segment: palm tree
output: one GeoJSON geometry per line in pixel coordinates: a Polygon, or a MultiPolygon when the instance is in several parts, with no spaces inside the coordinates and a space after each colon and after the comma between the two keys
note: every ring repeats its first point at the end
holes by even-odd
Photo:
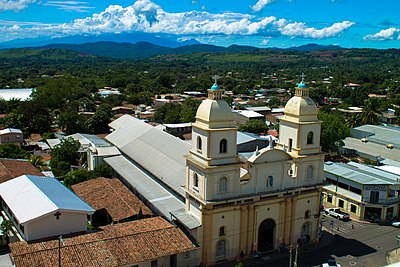
{"type": "Polygon", "coordinates": [[[359,114],[353,114],[349,115],[346,119],[346,126],[351,129],[356,127],[360,125],[360,116],[357,115],[359,114]]]}
{"type": "Polygon", "coordinates": [[[380,124],[379,120],[380,110],[380,102],[378,99],[374,98],[370,98],[365,101],[365,102],[362,113],[360,115],[360,121],[361,125],[369,124],[376,125],[380,124]]]}
{"type": "Polygon", "coordinates": [[[38,169],[42,171],[46,165],[45,161],[44,163],[41,156],[36,155],[32,155],[29,159],[29,162],[38,169]]]}

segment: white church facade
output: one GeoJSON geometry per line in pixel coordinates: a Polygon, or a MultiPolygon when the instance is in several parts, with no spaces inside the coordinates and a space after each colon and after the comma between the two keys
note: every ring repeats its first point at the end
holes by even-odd
{"type": "Polygon", "coordinates": [[[220,261],[235,259],[241,252],[249,254],[255,251],[265,252],[277,249],[283,245],[295,245],[299,239],[317,243],[319,231],[319,217],[323,179],[324,154],[320,146],[321,122],[317,117],[317,107],[308,95],[308,89],[303,81],[296,87],[296,95],[289,100],[285,108],[285,114],[280,120],[279,139],[277,143],[251,153],[237,153],[237,129],[231,109],[222,97],[223,91],[216,83],[208,91],[208,98],[199,106],[196,116],[196,121],[192,125],[192,145],[180,140],[126,115],[111,123],[114,130],[106,139],[118,147],[123,155],[104,159],[119,175],[122,181],[136,193],[157,212],[161,215],[183,227],[193,236],[201,250],[200,265],[207,266],[220,261]]]}

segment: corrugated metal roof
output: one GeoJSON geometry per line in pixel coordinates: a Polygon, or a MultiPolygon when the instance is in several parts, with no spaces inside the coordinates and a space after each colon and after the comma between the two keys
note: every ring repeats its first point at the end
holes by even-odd
{"type": "Polygon", "coordinates": [[[361,184],[391,185],[400,185],[400,175],[396,175],[376,168],[353,162],[348,163],[350,164],[327,162],[324,165],[324,171],[341,177],[355,182],[361,184]]]}
{"type": "Polygon", "coordinates": [[[109,146],[107,147],[96,147],[98,157],[99,156],[107,156],[116,155],[120,155],[121,153],[118,149],[117,147],[113,146],[109,146]]]}
{"type": "Polygon", "coordinates": [[[0,134],[16,133],[18,133],[22,134],[22,131],[20,129],[10,128],[5,128],[7,129],[0,130],[0,134]]]}
{"type": "Polygon", "coordinates": [[[39,217],[58,210],[64,210],[88,213],[93,213],[94,209],[74,194],[57,180],[53,178],[27,175],[24,175],[0,184],[0,194],[2,198],[7,204],[19,222],[23,224],[39,217]]]}
{"type": "Polygon", "coordinates": [[[370,134],[371,135],[367,137],[369,141],[377,143],[382,144],[392,144],[398,147],[400,146],[400,127],[395,126],[383,125],[363,125],[352,129],[353,132],[362,131],[370,134]]]}
{"type": "Polygon", "coordinates": [[[126,155],[161,181],[170,187],[181,196],[185,196],[185,192],[181,186],[185,184],[186,172],[186,164],[185,157],[189,152],[191,145],[182,140],[162,131],[156,129],[152,126],[129,115],[125,115],[110,124],[111,127],[116,127],[114,132],[105,138],[116,146],[126,155]]]}
{"type": "MultiPolygon", "coordinates": [[[[127,159],[126,157],[121,155],[104,159],[116,172],[138,192],[155,208],[166,218],[171,219],[170,213],[180,212],[185,207],[185,203],[152,178],[132,162],[127,159]]],[[[189,214],[180,217],[183,223],[188,226],[188,228],[193,226],[193,221],[194,217],[189,214]]],[[[197,219],[198,224],[199,226],[200,224],[197,219]]]]}
{"type": "MultiPolygon", "coordinates": [[[[380,144],[372,142],[363,143],[360,139],[359,139],[348,137],[344,140],[343,139],[344,144],[344,148],[349,149],[355,150],[361,153],[373,156],[374,157],[379,157],[392,159],[398,161],[400,161],[400,150],[398,145],[396,148],[396,146],[392,149],[388,149],[385,144],[380,144]]],[[[370,139],[370,137],[367,138],[370,139]]]]}

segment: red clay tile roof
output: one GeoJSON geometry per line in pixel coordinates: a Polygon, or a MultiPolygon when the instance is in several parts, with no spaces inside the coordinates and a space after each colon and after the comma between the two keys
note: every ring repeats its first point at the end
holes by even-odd
{"type": "Polygon", "coordinates": [[[25,174],[39,176],[45,176],[27,160],[17,159],[0,159],[0,183],[6,182],[7,181],[25,174]]]}
{"type": "MultiPolygon", "coordinates": [[[[61,266],[66,267],[76,267],[123,266],[153,260],[170,255],[183,253],[197,249],[190,240],[179,228],[175,227],[160,217],[154,217],[146,219],[107,226],[102,228],[102,231],[76,236],[62,238],[61,250],[61,266]]],[[[11,251],[16,267],[35,267],[58,266],[58,239],[53,240],[28,243],[24,241],[10,244],[11,251]]]]}
{"type": "Polygon", "coordinates": [[[105,209],[112,218],[113,222],[117,222],[135,215],[138,215],[141,207],[143,215],[152,215],[151,210],[130,191],[119,179],[97,178],[98,179],[89,180],[78,184],[72,185],[72,188],[77,195],[96,210],[105,209]]]}

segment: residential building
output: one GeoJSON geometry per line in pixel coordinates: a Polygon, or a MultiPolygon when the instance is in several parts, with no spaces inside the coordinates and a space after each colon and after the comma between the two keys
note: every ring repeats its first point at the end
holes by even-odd
{"type": "Polygon", "coordinates": [[[282,245],[300,243],[306,236],[309,241],[314,242],[318,240],[320,202],[321,198],[324,154],[320,146],[321,121],[317,118],[317,107],[308,95],[308,89],[303,80],[296,89],[296,95],[290,99],[284,110],[285,114],[280,123],[280,137],[275,148],[271,146],[243,154],[237,153],[237,130],[231,108],[222,98],[223,91],[216,83],[208,91],[208,99],[204,100],[197,110],[196,122],[192,124],[192,145],[138,121],[133,121],[125,115],[109,124],[115,130],[105,138],[120,149],[123,155],[105,159],[129,188],[142,197],[158,213],[173,221],[193,237],[201,247],[201,265],[208,266],[220,261],[234,259],[242,251],[246,254],[256,251],[266,252],[277,249],[282,245]]]}
{"type": "Polygon", "coordinates": [[[265,116],[257,112],[250,110],[233,110],[234,118],[236,126],[237,125],[245,124],[247,121],[254,120],[259,120],[263,122],[265,122],[265,116]]]}
{"type": "Polygon", "coordinates": [[[172,225],[160,217],[155,217],[136,221],[116,224],[103,227],[98,231],[79,235],[71,235],[63,236],[61,239],[45,240],[34,242],[21,242],[10,244],[11,253],[16,267],[33,267],[52,266],[75,267],[120,266],[129,266],[146,267],[161,266],[168,267],[189,266],[187,267],[198,266],[199,260],[198,249],[184,233],[178,228],[172,225]]]}
{"type": "Polygon", "coordinates": [[[376,221],[380,221],[391,220],[399,215],[400,193],[400,175],[389,172],[377,167],[351,162],[347,164],[343,163],[326,162],[324,165],[325,178],[329,185],[324,186],[323,201],[325,207],[338,207],[349,213],[351,217],[359,220],[376,221]]]}
{"type": "Polygon", "coordinates": [[[141,201],[118,179],[114,178],[112,179],[100,177],[100,178],[90,180],[73,185],[72,186],[73,191],[83,200],[96,210],[92,217],[91,221],[94,226],[111,224],[149,217],[153,215],[150,209],[141,201]]]}
{"type": "Polygon", "coordinates": [[[84,231],[87,230],[88,215],[92,215],[95,209],[92,208],[54,178],[49,178],[41,176],[23,175],[0,184],[0,190],[1,204],[6,216],[12,221],[21,238],[28,241],[54,236],[84,231]]]}
{"type": "Polygon", "coordinates": [[[0,130],[0,144],[15,144],[21,146],[23,143],[23,134],[21,130],[20,129],[8,128],[6,129],[0,130]]]}

